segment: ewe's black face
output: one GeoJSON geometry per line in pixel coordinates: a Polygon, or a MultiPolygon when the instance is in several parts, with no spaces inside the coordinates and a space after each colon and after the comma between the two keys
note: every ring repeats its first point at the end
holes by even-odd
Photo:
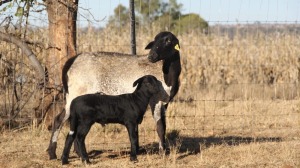
{"type": "Polygon", "coordinates": [[[153,63],[154,63],[160,60],[164,60],[170,58],[175,52],[179,52],[180,47],[179,45],[179,41],[176,37],[175,35],[174,35],[170,32],[162,32],[158,34],[157,34],[154,40],[147,45],[145,49],[150,49],[150,51],[148,57],[149,61],[153,63]]]}
{"type": "Polygon", "coordinates": [[[136,80],[133,84],[133,86],[136,86],[138,83],[137,89],[144,89],[151,93],[153,97],[157,97],[157,101],[158,100],[162,101],[166,103],[169,101],[169,96],[165,90],[164,89],[161,81],[157,80],[157,78],[151,75],[146,75],[136,80]]]}

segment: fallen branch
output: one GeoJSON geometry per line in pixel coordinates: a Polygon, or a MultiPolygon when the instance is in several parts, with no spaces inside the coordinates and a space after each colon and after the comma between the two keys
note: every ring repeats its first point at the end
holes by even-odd
{"type": "Polygon", "coordinates": [[[13,36],[14,35],[7,34],[0,32],[0,40],[15,44],[16,45],[20,48],[29,59],[32,65],[36,71],[38,75],[38,78],[42,81],[44,81],[45,76],[45,72],[43,68],[38,60],[36,56],[27,45],[26,42],[25,42],[18,38],[13,36]]]}

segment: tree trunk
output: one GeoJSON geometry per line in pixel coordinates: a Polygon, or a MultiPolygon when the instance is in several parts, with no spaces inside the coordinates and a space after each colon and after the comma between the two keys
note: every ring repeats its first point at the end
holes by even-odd
{"type": "Polygon", "coordinates": [[[49,25],[49,41],[51,48],[47,60],[47,66],[49,78],[49,83],[48,88],[52,88],[50,92],[51,96],[46,96],[44,103],[44,107],[46,107],[47,116],[45,121],[46,125],[51,124],[52,120],[62,109],[60,109],[64,106],[61,89],[62,90],[61,80],[62,68],[67,59],[71,57],[76,55],[76,24],[78,4],[78,0],[45,0],[47,8],[48,17],[49,25]]]}

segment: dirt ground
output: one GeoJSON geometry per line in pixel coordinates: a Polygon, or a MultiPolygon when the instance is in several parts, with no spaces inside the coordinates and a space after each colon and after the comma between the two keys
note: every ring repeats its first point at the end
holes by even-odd
{"type": "MultiPolygon", "coordinates": [[[[5,131],[0,134],[0,167],[22,168],[35,167],[111,167],[194,167],[270,167],[293,168],[300,167],[300,136],[298,128],[293,137],[286,138],[274,137],[259,137],[253,138],[245,136],[232,136],[228,135],[200,137],[192,137],[182,136],[175,131],[168,133],[168,140],[170,147],[166,154],[159,154],[155,131],[145,131],[145,129],[140,127],[140,139],[141,149],[138,158],[139,162],[133,163],[129,161],[129,141],[127,135],[126,130],[120,126],[111,126],[104,131],[102,127],[97,125],[92,127],[91,131],[86,140],[87,147],[92,165],[84,165],[75,153],[71,152],[69,160],[70,164],[66,166],[61,166],[61,160],[49,160],[46,151],[50,137],[50,132],[42,128],[33,128],[29,127],[17,130],[5,131]],[[146,137],[142,132],[146,132],[150,136],[146,137]]],[[[57,153],[58,158],[61,156],[63,145],[69,127],[65,127],[59,137],[57,153]]]]}

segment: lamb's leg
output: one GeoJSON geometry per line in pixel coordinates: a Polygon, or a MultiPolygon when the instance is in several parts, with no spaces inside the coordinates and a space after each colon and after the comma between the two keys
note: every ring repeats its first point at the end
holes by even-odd
{"type": "Polygon", "coordinates": [[[138,139],[136,131],[137,133],[137,123],[126,123],[126,126],[130,140],[131,145],[130,160],[131,161],[137,162],[138,161],[137,158],[137,149],[138,139]]]}
{"type": "Polygon", "coordinates": [[[47,150],[50,160],[55,159],[57,159],[56,151],[57,143],[57,139],[60,131],[64,123],[67,119],[69,117],[65,117],[66,115],[65,110],[61,110],[63,111],[57,115],[54,120],[52,129],[52,133],[49,145],[47,150]]]}
{"type": "Polygon", "coordinates": [[[71,130],[68,135],[65,142],[65,145],[61,159],[62,161],[63,166],[64,164],[68,164],[69,163],[68,160],[71,147],[76,135],[76,132],[75,132],[71,130]]]}
{"type": "Polygon", "coordinates": [[[80,155],[78,144],[78,142],[77,144],[75,139],[74,144],[74,151],[79,157],[83,157],[80,155]]]}
{"type": "Polygon", "coordinates": [[[85,139],[93,123],[84,123],[78,126],[77,135],[75,141],[75,143],[77,143],[79,151],[78,151],[82,159],[82,161],[86,163],[86,164],[90,164],[91,162],[89,160],[85,144],[85,139]]]}
{"type": "Polygon", "coordinates": [[[136,145],[135,143],[136,147],[136,152],[139,153],[139,131],[138,133],[139,129],[138,131],[138,125],[136,125],[135,134],[137,135],[135,135],[137,138],[136,145]]]}

